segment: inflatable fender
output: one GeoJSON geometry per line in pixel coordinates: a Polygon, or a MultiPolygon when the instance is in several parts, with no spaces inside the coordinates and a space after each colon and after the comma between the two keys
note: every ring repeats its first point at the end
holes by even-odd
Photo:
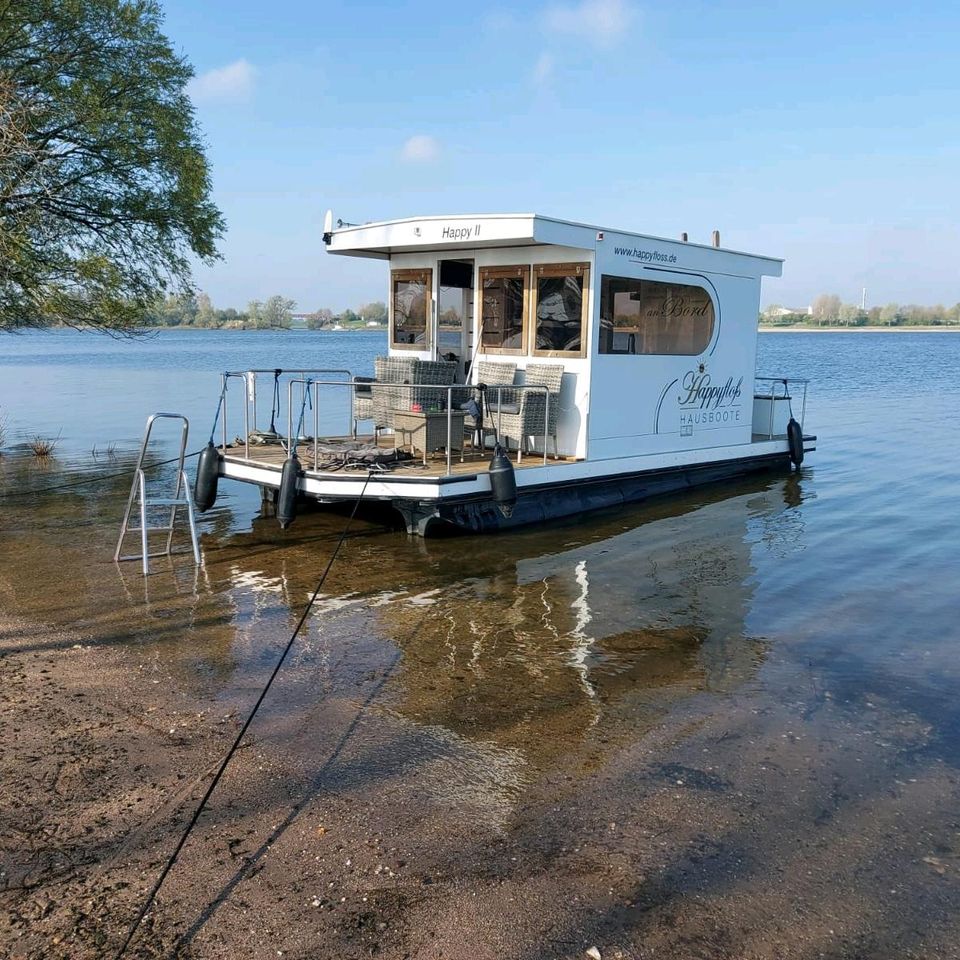
{"type": "Polygon", "coordinates": [[[194,502],[200,513],[205,512],[213,506],[217,498],[221,456],[211,441],[201,452],[198,463],[194,489],[194,502]]]}
{"type": "Polygon", "coordinates": [[[787,426],[787,436],[790,458],[793,463],[798,467],[802,464],[804,456],[804,449],[802,429],[797,421],[791,417],[787,426]]]}

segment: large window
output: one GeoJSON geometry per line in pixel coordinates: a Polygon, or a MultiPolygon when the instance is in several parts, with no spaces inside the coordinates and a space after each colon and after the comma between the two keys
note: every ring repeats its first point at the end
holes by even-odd
{"type": "Polygon", "coordinates": [[[427,269],[393,271],[391,275],[391,343],[394,348],[423,350],[429,348],[429,320],[432,297],[432,271],[427,269]]]}
{"type": "Polygon", "coordinates": [[[603,275],[601,282],[599,353],[607,354],[698,355],[706,349],[712,337],[715,319],[713,302],[707,290],[695,285],[618,277],[603,275]]]}
{"type": "Polygon", "coordinates": [[[534,354],[542,356],[583,356],[584,352],[589,280],[589,265],[582,263],[538,265],[534,267],[535,287],[535,303],[534,354]]]}
{"type": "Polygon", "coordinates": [[[482,348],[485,352],[519,354],[525,352],[524,321],[527,311],[529,267],[525,266],[481,268],[480,273],[481,307],[481,328],[482,348]]]}

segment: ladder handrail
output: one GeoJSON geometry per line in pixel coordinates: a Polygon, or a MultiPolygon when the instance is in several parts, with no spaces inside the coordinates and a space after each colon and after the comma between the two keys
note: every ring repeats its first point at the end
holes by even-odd
{"type": "Polygon", "coordinates": [[[165,555],[171,555],[176,512],[179,506],[187,507],[193,551],[196,564],[200,564],[192,496],[185,471],[186,450],[189,432],[189,419],[180,413],[158,412],[148,416],[130,490],[114,555],[114,562],[137,558],[121,555],[124,540],[129,529],[129,523],[138,495],[140,500],[142,556],[144,574],[149,573],[148,556],[148,529],[162,530],[167,532],[165,555]],[[170,514],[168,526],[158,528],[148,528],[146,512],[151,503],[146,494],[146,479],[144,464],[154,424],[160,419],[179,420],[182,424],[176,470],[176,484],[173,497],[159,498],[157,505],[169,506],[170,514]]]}

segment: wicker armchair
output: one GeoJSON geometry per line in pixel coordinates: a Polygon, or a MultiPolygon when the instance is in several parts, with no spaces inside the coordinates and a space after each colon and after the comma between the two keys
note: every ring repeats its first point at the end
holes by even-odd
{"type": "Polygon", "coordinates": [[[549,395],[549,422],[547,422],[547,398],[543,390],[521,390],[518,403],[510,405],[509,413],[505,403],[501,405],[501,413],[497,413],[494,404],[490,406],[491,416],[497,424],[501,439],[517,447],[517,463],[521,462],[523,452],[529,440],[546,435],[553,438],[555,456],[558,452],[557,435],[561,383],[564,369],[562,365],[540,364],[529,364],[525,371],[525,385],[546,387],[546,391],[549,395]]]}
{"type": "Polygon", "coordinates": [[[358,431],[358,422],[374,419],[373,396],[371,384],[374,382],[374,378],[361,376],[354,376],[352,381],[355,385],[352,391],[352,409],[353,435],[355,439],[358,431]]]}
{"type": "MultiPolygon", "coordinates": [[[[453,384],[457,373],[457,363],[452,361],[427,361],[417,360],[414,365],[412,384],[420,385],[430,384],[435,385],[453,384]]],[[[407,405],[404,409],[411,409],[411,405],[419,405],[420,410],[446,410],[448,391],[441,389],[432,389],[426,385],[408,392],[407,405]]]]}
{"type": "Polygon", "coordinates": [[[402,409],[409,409],[410,389],[393,385],[408,384],[413,382],[415,358],[387,357],[375,357],[375,381],[371,388],[375,433],[381,429],[393,427],[392,413],[404,400],[407,405],[402,409]]]}
{"type": "Polygon", "coordinates": [[[392,357],[377,357],[375,361],[375,382],[371,385],[375,429],[393,428],[393,415],[395,411],[410,411],[415,403],[424,410],[436,407],[441,410],[446,408],[447,391],[443,389],[431,389],[427,384],[453,384],[458,365],[454,362],[442,361],[424,361],[412,358],[392,357]]]}
{"type": "MultiPolygon", "coordinates": [[[[498,362],[482,360],[475,363],[476,381],[494,389],[488,390],[486,394],[487,407],[491,416],[499,404],[517,404],[519,391],[498,390],[494,388],[514,385],[517,366],[516,362],[498,362]]],[[[476,418],[468,414],[465,418],[465,430],[471,434],[477,430],[476,418]]],[[[476,392],[473,386],[463,387],[461,406],[474,397],[476,392]]]]}

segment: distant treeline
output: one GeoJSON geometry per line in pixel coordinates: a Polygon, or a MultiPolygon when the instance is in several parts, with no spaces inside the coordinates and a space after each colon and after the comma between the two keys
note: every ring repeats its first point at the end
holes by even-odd
{"type": "Polygon", "coordinates": [[[364,304],[356,311],[349,309],[336,313],[324,307],[307,314],[295,314],[296,302],[281,295],[274,295],[263,301],[252,300],[243,310],[232,308],[216,308],[206,293],[194,295],[169,295],[150,312],[146,322],[147,326],[240,329],[289,329],[296,325],[305,324],[308,329],[323,329],[339,325],[345,327],[362,327],[374,322],[381,324],[387,321],[387,307],[382,301],[364,304]]]}
{"type": "Polygon", "coordinates": [[[863,309],[857,304],[844,303],[839,296],[823,294],[815,299],[809,309],[792,309],[773,304],[760,314],[760,323],[767,325],[787,326],[796,325],[840,326],[947,326],[960,324],[960,302],[949,307],[942,305],[890,304],[863,309]]]}

